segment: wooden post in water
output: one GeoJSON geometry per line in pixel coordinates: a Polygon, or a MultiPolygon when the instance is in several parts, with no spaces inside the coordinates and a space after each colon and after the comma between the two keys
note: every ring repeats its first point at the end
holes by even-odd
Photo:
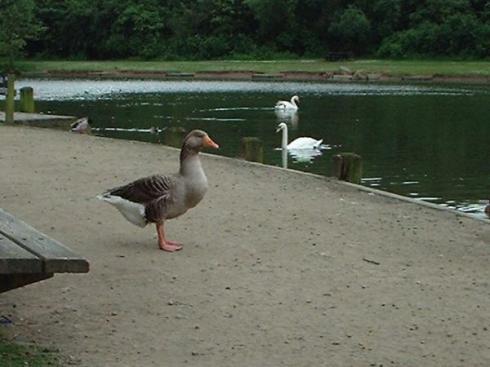
{"type": "Polygon", "coordinates": [[[362,176],[362,159],[360,155],[353,153],[341,153],[333,156],[333,170],[334,176],[341,180],[342,180],[357,184],[360,184],[362,176]]]}
{"type": "Polygon", "coordinates": [[[33,113],[35,112],[35,108],[33,92],[33,88],[31,87],[24,87],[20,89],[20,109],[18,109],[22,112],[33,113]]]}
{"type": "Polygon", "coordinates": [[[178,148],[182,148],[183,139],[185,138],[186,134],[186,129],[180,126],[173,126],[166,129],[164,135],[164,144],[178,148]]]}
{"type": "Polygon", "coordinates": [[[13,124],[14,122],[15,100],[14,102],[15,92],[15,78],[14,74],[8,74],[7,89],[6,101],[5,110],[5,123],[8,124],[13,124]]]}
{"type": "Polygon", "coordinates": [[[263,163],[263,144],[260,138],[254,137],[243,137],[241,143],[241,157],[248,161],[263,163]]]}

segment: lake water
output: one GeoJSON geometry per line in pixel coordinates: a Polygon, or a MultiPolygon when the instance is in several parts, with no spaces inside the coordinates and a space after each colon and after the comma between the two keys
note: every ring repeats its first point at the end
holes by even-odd
{"type": "Polygon", "coordinates": [[[239,155],[241,138],[247,136],[259,137],[264,143],[264,160],[268,164],[281,166],[281,135],[275,132],[278,121],[288,122],[290,140],[303,136],[321,139],[331,148],[310,159],[289,156],[289,168],[330,176],[332,155],[342,152],[356,152],[363,157],[364,185],[455,208],[482,216],[484,204],[490,197],[490,86],[446,85],[410,85],[337,83],[185,81],[166,81],[22,80],[17,83],[18,88],[28,84],[34,88],[39,111],[90,117],[97,134],[119,138],[160,142],[166,130],[156,134],[133,129],[166,128],[170,126],[181,126],[188,130],[199,128],[207,131],[221,147],[218,154],[234,157],[239,155]],[[292,116],[278,116],[272,108],[278,99],[288,99],[295,94],[300,96],[300,111],[292,116]]]}

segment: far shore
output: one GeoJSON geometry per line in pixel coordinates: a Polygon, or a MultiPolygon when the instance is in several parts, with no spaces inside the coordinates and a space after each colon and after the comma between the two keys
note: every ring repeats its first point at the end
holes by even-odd
{"type": "Polygon", "coordinates": [[[159,79],[238,80],[352,82],[417,82],[490,84],[490,61],[435,61],[413,60],[408,61],[390,60],[343,60],[335,61],[313,60],[280,60],[258,61],[232,60],[204,61],[124,61],[23,61],[18,63],[22,77],[48,78],[76,78],[159,79]]]}

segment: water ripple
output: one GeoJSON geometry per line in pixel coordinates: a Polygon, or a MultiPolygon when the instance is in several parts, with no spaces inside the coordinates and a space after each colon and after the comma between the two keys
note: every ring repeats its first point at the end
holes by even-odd
{"type": "MultiPolygon", "coordinates": [[[[133,93],[253,93],[259,92],[264,93],[277,93],[278,87],[278,82],[232,81],[170,81],[148,80],[76,80],[24,79],[17,82],[18,89],[24,86],[30,86],[34,88],[36,100],[81,100],[110,99],[122,95],[133,93]]],[[[307,94],[361,96],[372,95],[472,95],[476,93],[474,89],[467,89],[460,87],[450,87],[427,85],[408,85],[349,83],[281,82],[280,82],[281,93],[288,94],[307,94]]]]}

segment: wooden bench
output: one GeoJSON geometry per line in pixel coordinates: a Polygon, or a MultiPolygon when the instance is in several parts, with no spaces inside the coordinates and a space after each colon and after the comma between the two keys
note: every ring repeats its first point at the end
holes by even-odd
{"type": "Polygon", "coordinates": [[[50,278],[56,273],[85,273],[89,271],[89,264],[87,260],[77,255],[60,243],[52,239],[25,223],[19,220],[0,208],[0,293],[32,283],[50,278]]]}

